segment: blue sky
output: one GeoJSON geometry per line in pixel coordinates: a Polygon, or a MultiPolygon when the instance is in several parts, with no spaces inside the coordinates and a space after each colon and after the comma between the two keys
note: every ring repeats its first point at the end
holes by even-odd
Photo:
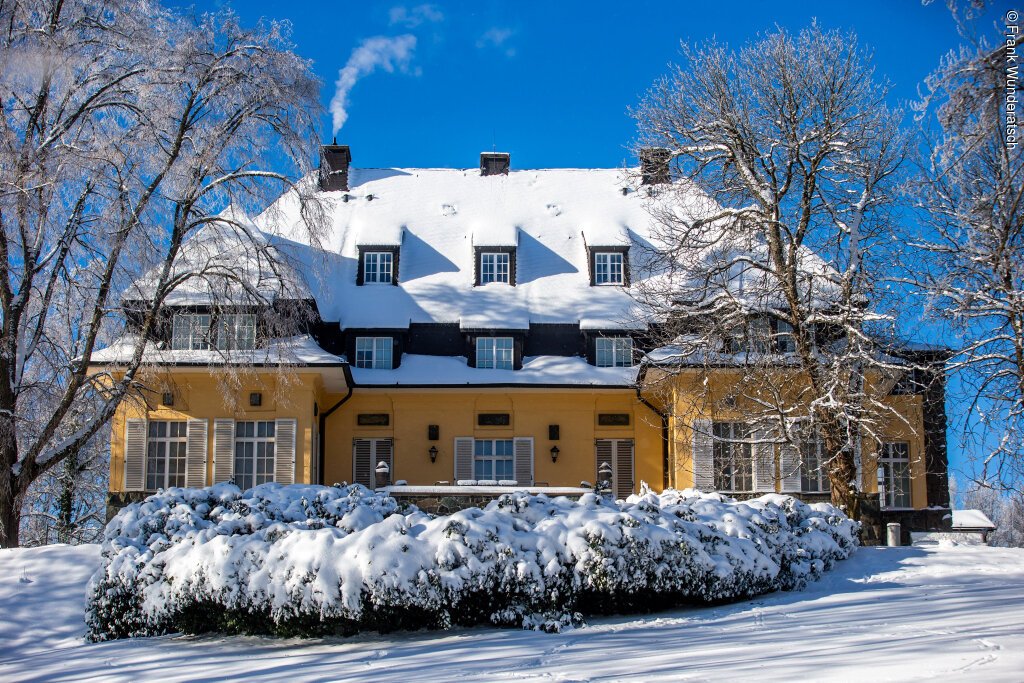
{"type": "MultiPolygon", "coordinates": [[[[253,0],[209,0],[171,3],[203,11],[230,5],[247,25],[264,17],[290,20],[296,52],[311,60],[321,80],[324,107],[331,102],[340,70],[367,40],[402,48],[392,55],[391,68],[359,73],[349,91],[338,142],[351,145],[354,165],[361,167],[474,167],[480,150],[511,151],[513,168],[576,167],[616,167],[631,159],[627,150],[635,129],[627,111],[678,56],[679,40],[697,42],[715,37],[736,47],[779,25],[795,32],[815,19],[826,28],[852,29],[875,53],[876,73],[892,82],[891,103],[897,107],[916,97],[918,86],[959,39],[943,0],[924,5],[918,0],[863,0],[859,2],[652,2],[550,1],[356,2],[253,0]]],[[[955,430],[950,431],[950,456],[954,471],[966,465],[955,430]]],[[[1011,8],[1010,0],[996,0],[990,10],[992,20],[1011,8]]],[[[323,118],[322,135],[329,142],[332,131],[332,116],[323,118]]],[[[1001,39],[993,26],[992,40],[1001,39]]]]}
{"type": "MultiPolygon", "coordinates": [[[[347,121],[338,135],[338,142],[351,145],[355,166],[469,167],[478,164],[477,153],[494,148],[512,153],[513,167],[616,167],[629,157],[626,149],[635,130],[626,111],[678,55],[679,40],[701,41],[714,36],[736,46],[778,25],[797,31],[816,18],[826,28],[854,29],[862,42],[875,49],[878,72],[893,81],[894,104],[915,96],[918,83],[935,67],[941,55],[958,43],[944,0],[924,6],[917,0],[810,3],[722,2],[537,2],[530,0],[515,2],[345,2],[257,0],[211,0],[193,3],[198,11],[229,5],[249,24],[264,16],[292,21],[295,50],[312,61],[323,82],[322,100],[329,104],[339,72],[360,42],[378,36],[413,36],[416,41],[404,69],[389,73],[379,69],[360,78],[350,91],[347,121]]],[[[329,139],[332,123],[325,116],[322,135],[329,139]]]]}

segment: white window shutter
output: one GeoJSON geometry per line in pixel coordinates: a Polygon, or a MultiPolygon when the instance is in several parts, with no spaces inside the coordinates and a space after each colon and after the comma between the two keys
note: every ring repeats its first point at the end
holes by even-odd
{"type": "Polygon", "coordinates": [[[368,439],[353,439],[353,482],[367,487],[371,489],[375,487],[374,477],[373,444],[372,440],[368,439]]]}
{"type": "Polygon", "coordinates": [[[534,479],[534,439],[531,437],[520,437],[514,439],[514,475],[518,485],[525,486],[532,486],[534,479]]]}
{"type": "Polygon", "coordinates": [[[201,488],[206,486],[207,470],[208,435],[208,419],[189,419],[187,426],[185,486],[191,488],[201,488]]]}
{"type": "Polygon", "coordinates": [[[615,479],[615,494],[617,499],[625,499],[634,492],[634,446],[632,440],[622,439],[615,443],[614,469],[615,479]]]}
{"type": "Polygon", "coordinates": [[[693,421],[692,428],[692,465],[694,473],[694,487],[702,491],[713,491],[714,487],[712,420],[698,419],[693,421]]]}
{"type": "Polygon", "coordinates": [[[768,433],[762,428],[755,428],[751,434],[754,441],[752,445],[753,465],[752,469],[753,477],[753,487],[755,492],[775,492],[775,468],[774,443],[768,440],[768,433]]]}
{"type": "Polygon", "coordinates": [[[454,476],[456,481],[465,480],[470,480],[474,478],[474,439],[470,437],[459,437],[454,439],[454,476]]]}
{"type": "Polygon", "coordinates": [[[376,468],[379,463],[383,462],[387,465],[389,472],[388,482],[394,481],[393,443],[392,439],[388,438],[384,439],[375,439],[374,455],[372,461],[374,474],[373,478],[374,482],[374,486],[376,486],[376,468]]]}
{"type": "Polygon", "coordinates": [[[216,418],[214,422],[214,468],[213,484],[227,482],[233,480],[234,452],[234,438],[235,424],[233,419],[227,418],[216,418]]]}
{"type": "MultiPolygon", "coordinates": [[[[802,488],[801,475],[801,453],[798,447],[786,440],[780,447],[780,463],[782,483],[781,489],[783,493],[800,492],[802,488]]],[[[790,434],[797,435],[801,433],[799,429],[799,420],[790,420],[789,429],[790,434]]]]}
{"type": "Polygon", "coordinates": [[[130,418],[126,420],[125,433],[124,466],[124,490],[129,491],[145,490],[145,464],[147,448],[147,420],[138,418],[130,418]]]}
{"type": "Polygon", "coordinates": [[[297,422],[295,418],[283,418],[275,420],[275,463],[274,482],[289,485],[294,483],[295,478],[297,422]]]}

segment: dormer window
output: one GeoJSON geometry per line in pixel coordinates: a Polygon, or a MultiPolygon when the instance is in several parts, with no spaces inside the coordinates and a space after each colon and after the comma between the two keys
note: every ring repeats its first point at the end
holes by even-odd
{"type": "Polygon", "coordinates": [[[393,337],[356,337],[355,364],[356,368],[379,369],[393,369],[393,337]]]}
{"type": "Polygon", "coordinates": [[[356,285],[366,285],[387,284],[396,285],[398,281],[398,273],[399,247],[391,245],[383,246],[358,245],[359,255],[356,285]]]}
{"type": "Polygon", "coordinates": [[[482,252],[480,258],[480,284],[485,285],[494,282],[509,283],[509,253],[482,252]]]}
{"type": "Polygon", "coordinates": [[[476,261],[475,265],[476,275],[475,285],[479,286],[494,283],[508,284],[514,286],[516,265],[514,247],[476,247],[476,261]]]}
{"type": "Polygon", "coordinates": [[[795,353],[796,349],[796,341],[793,332],[793,328],[791,324],[778,318],[776,321],[776,341],[777,351],[784,354],[795,353]]]}
{"type": "Polygon", "coordinates": [[[364,284],[392,284],[393,262],[393,253],[385,251],[375,251],[364,253],[363,276],[364,284]]]}
{"type": "Polygon", "coordinates": [[[253,350],[256,346],[256,314],[248,313],[219,314],[216,318],[208,313],[176,313],[173,318],[171,346],[172,350],[181,350],[190,351],[215,349],[223,351],[228,350],[253,350]]]}
{"type": "Polygon", "coordinates": [[[210,346],[210,330],[211,318],[210,314],[176,313],[173,318],[172,341],[171,346],[172,350],[208,350],[210,346]]]}
{"type": "Polygon", "coordinates": [[[629,286],[628,246],[612,246],[606,247],[592,246],[588,248],[591,286],[629,286]]]}
{"type": "Polygon", "coordinates": [[[595,366],[600,367],[630,367],[634,366],[633,357],[633,340],[628,337],[616,337],[612,338],[596,338],[595,343],[595,366]]]}
{"type": "Polygon", "coordinates": [[[218,317],[217,328],[217,349],[222,350],[251,350],[255,348],[255,314],[223,314],[218,317]]]}
{"type": "Polygon", "coordinates": [[[480,369],[500,369],[513,370],[515,364],[514,341],[513,337],[476,337],[476,351],[475,366],[480,369]]]}
{"type": "Polygon", "coordinates": [[[594,277],[595,285],[620,285],[624,284],[623,270],[624,272],[623,255],[621,252],[595,252],[595,264],[594,277]]]}

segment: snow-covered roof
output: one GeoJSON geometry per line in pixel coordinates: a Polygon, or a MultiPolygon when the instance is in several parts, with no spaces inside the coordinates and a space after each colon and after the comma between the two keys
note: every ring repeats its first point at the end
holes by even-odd
{"type": "Polygon", "coordinates": [[[585,358],[566,356],[548,356],[526,357],[520,370],[484,369],[468,367],[465,357],[432,356],[405,354],[400,367],[391,370],[352,368],[353,381],[359,386],[409,386],[428,385],[432,386],[491,385],[551,385],[613,387],[627,387],[632,385],[636,378],[637,367],[614,368],[598,367],[588,364],[585,358]]]}
{"type": "MultiPolygon", "coordinates": [[[[587,246],[638,246],[649,239],[651,218],[645,206],[646,193],[621,191],[630,181],[622,169],[567,169],[511,171],[508,175],[482,176],[478,169],[350,169],[350,190],[326,194],[331,224],[322,246],[332,254],[324,269],[311,262],[305,273],[319,273],[315,283],[308,277],[323,319],[340,322],[342,328],[400,328],[412,323],[458,323],[464,328],[526,329],[530,323],[583,323],[590,328],[632,328],[644,325],[628,291],[620,286],[590,286],[587,246]],[[359,246],[383,244],[384,236],[402,235],[398,286],[355,285],[359,246]],[[498,283],[474,287],[474,248],[488,246],[517,248],[516,286],[498,283]]],[[[292,241],[301,257],[306,234],[295,194],[286,194],[255,221],[264,231],[292,241]]],[[[315,259],[314,249],[304,258],[315,259]]]]}
{"type": "MultiPolygon", "coordinates": [[[[252,304],[279,299],[309,299],[310,290],[287,252],[279,249],[273,238],[259,229],[248,216],[231,205],[215,218],[200,227],[185,240],[172,268],[170,280],[180,279],[165,299],[165,305],[172,306],[220,304],[252,304]]],[[[126,300],[152,298],[163,267],[157,266],[131,285],[122,297],[126,300]]]]}
{"type": "Polygon", "coordinates": [[[952,527],[954,530],[963,529],[996,529],[995,525],[982,511],[974,509],[968,509],[964,510],[952,510],[952,527]]]}

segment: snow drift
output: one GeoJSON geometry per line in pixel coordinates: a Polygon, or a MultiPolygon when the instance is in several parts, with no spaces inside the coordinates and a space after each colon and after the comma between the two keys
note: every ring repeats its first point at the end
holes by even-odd
{"type": "Polygon", "coordinates": [[[679,603],[728,601],[771,591],[798,589],[856,550],[857,525],[829,504],[808,505],[788,496],[769,495],[743,502],[691,490],[641,494],[619,502],[588,493],[578,501],[517,492],[503,495],[483,509],[472,508],[446,516],[433,516],[357,485],[338,487],[266,484],[244,492],[229,483],[202,489],[168,489],[126,508],[107,526],[101,566],[88,585],[86,619],[92,641],[183,632],[267,633],[304,636],[490,623],[554,630],[581,623],[583,614],[657,610],[679,603]]]}

